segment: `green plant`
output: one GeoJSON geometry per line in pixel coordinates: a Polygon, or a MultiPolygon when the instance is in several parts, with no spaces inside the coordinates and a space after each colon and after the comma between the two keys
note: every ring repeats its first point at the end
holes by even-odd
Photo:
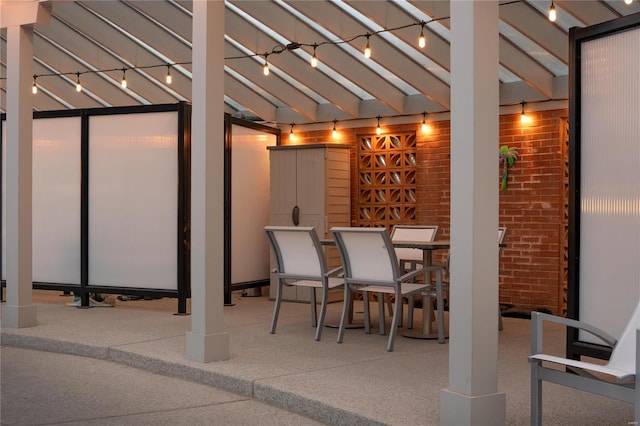
{"type": "Polygon", "coordinates": [[[515,148],[510,148],[505,145],[499,148],[499,160],[503,167],[503,171],[501,179],[501,190],[506,190],[507,188],[508,168],[514,165],[517,158],[518,152],[515,148]]]}

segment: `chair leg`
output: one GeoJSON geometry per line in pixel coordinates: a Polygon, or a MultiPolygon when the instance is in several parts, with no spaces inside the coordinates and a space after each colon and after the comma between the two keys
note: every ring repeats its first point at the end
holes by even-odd
{"type": "Polygon", "coordinates": [[[351,303],[349,303],[352,299],[351,291],[349,285],[345,283],[344,290],[344,299],[341,317],[337,338],[337,343],[342,343],[345,329],[347,322],[347,318],[351,303]]]}
{"type": "Polygon", "coordinates": [[[390,327],[389,338],[387,347],[387,351],[393,351],[395,335],[398,327],[399,316],[401,315],[401,310],[399,305],[402,303],[402,298],[398,291],[396,293],[395,307],[392,322],[390,327]]]}
{"type": "Polygon", "coordinates": [[[276,295],[274,309],[271,326],[270,333],[274,334],[276,329],[279,312],[280,308],[282,293],[282,283],[280,279],[278,279],[278,284],[276,290],[276,295]]]}
{"type": "Polygon", "coordinates": [[[539,370],[540,366],[539,361],[531,362],[531,426],[542,426],[542,384],[539,378],[539,370]]]}
{"type": "Polygon", "coordinates": [[[371,331],[370,316],[370,312],[369,293],[367,292],[362,292],[363,296],[364,310],[364,319],[365,333],[370,335],[371,331]]]}
{"type": "Polygon", "coordinates": [[[314,287],[310,287],[310,299],[311,311],[312,325],[313,327],[317,327],[317,313],[316,296],[315,289],[314,287]]]}
{"type": "Polygon", "coordinates": [[[408,307],[407,324],[407,328],[412,330],[413,326],[413,318],[414,310],[415,300],[413,295],[410,295],[408,299],[408,307]]]}
{"type": "MultiPolygon", "coordinates": [[[[385,303],[385,298],[386,294],[380,293],[378,293],[379,323],[379,334],[381,335],[385,335],[386,333],[386,327],[384,307],[385,303]]],[[[392,313],[389,314],[392,315],[392,313]]]]}
{"type": "MultiPolygon", "coordinates": [[[[436,304],[437,312],[438,334],[438,340],[441,344],[445,343],[445,337],[444,314],[444,306],[442,284],[442,271],[437,269],[436,274],[436,304]]],[[[428,303],[432,303],[430,299],[428,303]]],[[[423,306],[423,309],[427,308],[423,306]]]]}
{"type": "Polygon", "coordinates": [[[320,341],[322,333],[324,326],[324,322],[326,314],[327,305],[328,297],[328,286],[324,285],[322,291],[322,300],[320,310],[320,315],[318,320],[318,324],[316,328],[315,340],[320,341]]]}

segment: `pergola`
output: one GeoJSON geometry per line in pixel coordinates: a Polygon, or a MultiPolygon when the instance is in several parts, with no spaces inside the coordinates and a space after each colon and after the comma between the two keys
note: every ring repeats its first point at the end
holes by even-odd
{"type": "Polygon", "coordinates": [[[7,1],[1,2],[1,110],[7,113],[7,302],[2,311],[3,326],[26,327],[38,324],[31,298],[31,111],[152,104],[188,101],[193,104],[192,161],[192,329],[187,335],[187,358],[204,363],[229,358],[229,337],[223,327],[221,232],[222,117],[224,112],[283,127],[333,125],[334,120],[347,124],[376,117],[412,117],[418,123],[425,113],[447,113],[452,123],[451,152],[451,241],[456,253],[452,275],[458,284],[452,290],[451,326],[449,388],[441,392],[441,420],[442,424],[505,424],[505,395],[497,390],[497,249],[494,244],[498,213],[498,196],[495,186],[495,145],[500,107],[514,110],[554,100],[566,105],[569,67],[567,30],[571,27],[591,25],[640,11],[639,2],[627,5],[622,1],[452,1],[219,1],[89,1],[85,2],[7,1]],[[553,24],[545,16],[552,3],[559,18],[553,24]],[[421,32],[428,38],[424,49],[417,45],[421,32]],[[373,51],[369,59],[361,51],[368,43],[373,51]],[[309,64],[314,55],[319,62],[316,70],[309,64]],[[264,75],[263,67],[268,62],[270,74],[264,75]],[[34,85],[39,93],[30,95],[34,85]]]}

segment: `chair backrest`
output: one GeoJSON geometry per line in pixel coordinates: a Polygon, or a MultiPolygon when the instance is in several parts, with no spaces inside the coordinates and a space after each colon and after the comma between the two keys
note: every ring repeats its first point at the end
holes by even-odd
{"type": "Polygon", "coordinates": [[[398,261],[390,237],[386,228],[335,227],[331,229],[343,263],[345,278],[348,282],[373,282],[392,285],[398,276],[398,261]]]}
{"type": "MultiPolygon", "coordinates": [[[[401,225],[397,225],[392,228],[391,239],[393,241],[414,241],[429,242],[434,241],[438,230],[438,226],[423,226],[401,225]]],[[[422,261],[423,257],[422,250],[409,248],[396,248],[395,251],[396,255],[399,260],[411,260],[422,261]]]]}
{"type": "Polygon", "coordinates": [[[613,350],[609,361],[607,365],[613,368],[617,368],[623,371],[636,372],[636,329],[640,327],[640,301],[639,301],[631,317],[613,350]]]}
{"type": "Polygon", "coordinates": [[[307,277],[322,277],[326,270],[326,266],[324,254],[315,229],[311,227],[268,226],[264,228],[270,242],[276,261],[278,273],[302,278],[307,277]]]}

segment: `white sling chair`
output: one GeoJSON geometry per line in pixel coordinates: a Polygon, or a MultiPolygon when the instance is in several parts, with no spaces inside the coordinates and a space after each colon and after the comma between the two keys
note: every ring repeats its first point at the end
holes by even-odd
{"type": "Polygon", "coordinates": [[[636,392],[636,373],[640,360],[640,303],[639,303],[622,334],[621,338],[617,340],[605,332],[593,326],[579,321],[537,312],[532,312],[532,355],[528,357],[531,365],[531,425],[542,425],[542,382],[547,381],[587,392],[635,404],[635,425],[640,419],[640,393],[636,392]],[[583,330],[601,339],[613,348],[610,359],[605,365],[543,354],[543,321],[550,321],[583,330]],[[546,367],[544,362],[565,367],[567,371],[546,367]],[[599,373],[610,377],[613,381],[606,381],[590,373],[599,373]]]}
{"type": "Polygon", "coordinates": [[[310,227],[268,226],[264,228],[269,240],[276,262],[276,267],[274,271],[277,275],[278,282],[273,316],[270,333],[275,334],[282,298],[283,286],[298,286],[310,288],[310,300],[312,320],[312,326],[316,327],[315,340],[319,341],[323,330],[328,300],[328,290],[342,286],[344,279],[332,277],[342,271],[342,266],[328,271],[326,264],[324,253],[315,229],[310,227]],[[316,288],[321,290],[322,298],[319,319],[316,310],[316,288]]]}

